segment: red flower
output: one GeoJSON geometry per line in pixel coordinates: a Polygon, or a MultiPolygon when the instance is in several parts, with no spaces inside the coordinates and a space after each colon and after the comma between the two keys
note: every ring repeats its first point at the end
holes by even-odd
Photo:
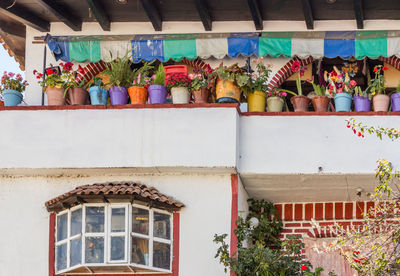
{"type": "Polygon", "coordinates": [[[353,254],[360,254],[360,251],[353,251],[353,254]]]}
{"type": "Polygon", "coordinates": [[[306,271],[308,269],[306,265],[302,265],[301,268],[302,271],[306,271]]]}
{"type": "Polygon", "coordinates": [[[356,134],[356,130],[354,128],[353,130],[354,134],[356,134]]]}
{"type": "Polygon", "coordinates": [[[35,70],[34,69],[33,74],[36,74],[37,72],[37,70],[35,70]]]}
{"type": "Polygon", "coordinates": [[[299,71],[301,66],[300,62],[296,60],[296,62],[295,60],[291,67],[292,72],[296,73],[297,72],[299,71]]]}
{"type": "Polygon", "coordinates": [[[373,72],[377,72],[378,70],[378,68],[376,66],[373,70],[373,72]]]}
{"type": "Polygon", "coordinates": [[[54,73],[53,69],[50,68],[46,70],[46,74],[49,75],[53,74],[54,73]]]}
{"type": "Polygon", "coordinates": [[[358,132],[358,135],[359,137],[363,135],[362,134],[361,132],[358,132]]]}
{"type": "Polygon", "coordinates": [[[390,69],[386,66],[383,66],[382,70],[384,71],[390,69]]]}
{"type": "Polygon", "coordinates": [[[360,263],[362,262],[358,259],[355,258],[352,260],[358,263],[360,263]]]}

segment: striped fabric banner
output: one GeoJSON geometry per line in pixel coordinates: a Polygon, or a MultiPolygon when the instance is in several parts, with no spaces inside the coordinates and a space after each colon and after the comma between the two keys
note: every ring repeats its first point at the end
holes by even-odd
{"type": "Polygon", "coordinates": [[[365,57],[376,58],[383,57],[400,56],[400,31],[347,31],[341,32],[333,31],[331,32],[275,32],[232,34],[216,36],[209,38],[205,35],[197,34],[171,35],[137,35],[134,40],[102,40],[103,37],[51,37],[46,40],[49,48],[57,59],[82,62],[87,61],[96,62],[100,60],[109,61],[112,57],[121,56],[128,52],[132,52],[132,58],[134,62],[159,60],[165,62],[171,59],[178,61],[184,58],[193,60],[199,57],[205,59],[212,57],[221,59],[227,56],[232,57],[245,56],[298,57],[302,59],[310,57],[317,59],[325,56],[329,58],[340,57],[347,59],[351,57],[361,60],[365,57]]]}

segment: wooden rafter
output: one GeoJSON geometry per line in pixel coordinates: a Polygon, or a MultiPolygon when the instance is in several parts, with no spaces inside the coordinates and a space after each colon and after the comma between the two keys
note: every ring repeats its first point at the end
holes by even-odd
{"type": "Polygon", "coordinates": [[[158,10],[153,1],[154,0],[141,0],[142,5],[147,15],[153,26],[156,31],[161,31],[162,29],[162,21],[161,16],[158,10]]]}
{"type": "Polygon", "coordinates": [[[25,25],[27,25],[42,32],[48,32],[50,29],[50,23],[39,16],[30,12],[25,8],[19,4],[11,0],[0,0],[0,11],[15,20],[25,25]]]}
{"type": "Polygon", "coordinates": [[[101,5],[98,0],[86,0],[87,3],[97,21],[100,25],[104,31],[110,31],[110,21],[109,17],[104,9],[101,5]]]}
{"type": "Polygon", "coordinates": [[[303,11],[304,16],[307,28],[308,29],[314,29],[314,20],[310,0],[301,0],[303,11]]]}
{"type": "Polygon", "coordinates": [[[364,27],[364,18],[363,7],[362,0],[353,0],[355,16],[357,24],[357,28],[359,29],[363,29],[364,27]]]}
{"type": "Polygon", "coordinates": [[[26,30],[25,26],[18,23],[12,24],[2,20],[0,20],[0,28],[6,35],[10,35],[22,38],[25,38],[26,34],[26,30]]]}
{"type": "Polygon", "coordinates": [[[71,12],[60,6],[53,0],[36,0],[36,2],[63,22],[65,24],[73,30],[76,31],[81,31],[82,27],[82,20],[79,19],[72,15],[71,12]]]}
{"type": "Polygon", "coordinates": [[[194,0],[195,4],[201,20],[206,31],[211,31],[212,29],[212,20],[211,15],[204,0],[194,0]]]}
{"type": "Polygon", "coordinates": [[[248,4],[251,14],[253,20],[256,28],[256,30],[263,30],[263,21],[258,3],[257,4],[257,0],[247,0],[248,4]]]}

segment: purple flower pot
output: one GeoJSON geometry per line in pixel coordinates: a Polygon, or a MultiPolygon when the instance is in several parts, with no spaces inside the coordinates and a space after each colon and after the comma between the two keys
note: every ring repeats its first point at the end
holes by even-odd
{"type": "Polygon", "coordinates": [[[164,104],[166,101],[167,91],[166,87],[165,87],[161,85],[150,85],[148,88],[149,99],[149,103],[152,104],[164,104]]]}
{"type": "Polygon", "coordinates": [[[358,112],[367,112],[371,111],[371,100],[368,99],[368,97],[356,96],[354,96],[353,99],[354,99],[354,103],[355,111],[358,112]]]}
{"type": "Polygon", "coordinates": [[[400,92],[396,92],[398,93],[395,93],[391,95],[392,103],[392,111],[400,111],[400,92]]]}
{"type": "Polygon", "coordinates": [[[126,88],[118,86],[112,86],[114,87],[110,87],[109,91],[111,103],[113,105],[123,105],[127,104],[128,98],[128,93],[126,88]]]}

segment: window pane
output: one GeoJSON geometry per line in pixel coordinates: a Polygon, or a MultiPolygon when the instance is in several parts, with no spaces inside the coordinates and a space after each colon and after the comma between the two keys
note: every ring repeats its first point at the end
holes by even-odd
{"type": "Polygon", "coordinates": [[[56,252],[56,267],[57,271],[67,268],[67,245],[66,243],[58,246],[57,245],[56,252]]]}
{"type": "Polygon", "coordinates": [[[125,238],[123,237],[112,237],[111,240],[111,260],[113,261],[120,260],[124,260],[125,258],[125,238]]]}
{"type": "Polygon", "coordinates": [[[154,231],[153,233],[154,237],[162,238],[166,239],[170,239],[170,216],[168,215],[155,212],[154,213],[154,231]]]}
{"type": "Polygon", "coordinates": [[[149,235],[149,211],[144,209],[132,207],[132,231],[136,233],[144,234],[145,235],[149,235]]]}
{"type": "Polygon", "coordinates": [[[145,265],[149,265],[149,241],[146,239],[139,238],[135,237],[132,237],[132,261],[133,263],[145,265]]]}
{"type": "Polygon", "coordinates": [[[100,237],[87,237],[86,239],[85,252],[85,262],[88,263],[103,263],[104,261],[104,238],[100,237]]]}
{"type": "Polygon", "coordinates": [[[125,232],[125,208],[114,208],[112,209],[111,226],[111,231],[114,232],[125,232]]]}
{"type": "Polygon", "coordinates": [[[168,269],[169,271],[170,267],[170,245],[168,244],[161,243],[157,242],[153,242],[153,266],[159,268],[168,269]]]}
{"type": "Polygon", "coordinates": [[[95,232],[104,232],[104,207],[86,207],[86,232],[92,233],[95,232]]]}
{"type": "Polygon", "coordinates": [[[64,214],[60,216],[57,216],[57,241],[59,241],[63,240],[67,238],[67,224],[68,214],[64,214]]]}
{"type": "Polygon", "coordinates": [[[81,238],[76,238],[78,239],[71,240],[70,245],[70,265],[71,267],[76,265],[81,264],[81,259],[82,253],[81,255],[82,249],[81,238]]]}
{"type": "Polygon", "coordinates": [[[72,212],[71,213],[71,236],[74,236],[81,233],[82,231],[82,209],[79,209],[72,212]]]}

